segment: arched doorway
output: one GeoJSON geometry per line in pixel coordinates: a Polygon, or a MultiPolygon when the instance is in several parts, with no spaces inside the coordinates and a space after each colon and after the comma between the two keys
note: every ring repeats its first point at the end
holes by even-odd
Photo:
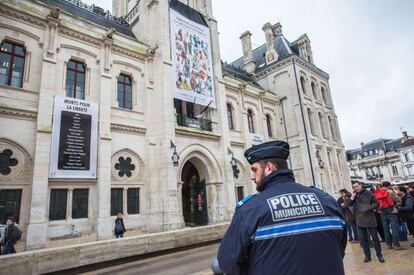
{"type": "Polygon", "coordinates": [[[206,187],[205,180],[200,178],[199,172],[195,166],[189,161],[183,167],[182,173],[182,177],[181,179],[183,183],[182,190],[182,200],[183,214],[185,225],[190,226],[199,225],[203,225],[208,224],[207,200],[206,187]]]}

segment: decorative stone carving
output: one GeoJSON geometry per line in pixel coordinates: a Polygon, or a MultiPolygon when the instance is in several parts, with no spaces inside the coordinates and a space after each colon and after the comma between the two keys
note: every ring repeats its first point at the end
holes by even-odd
{"type": "Polygon", "coordinates": [[[58,19],[60,14],[60,9],[57,7],[52,7],[49,13],[48,17],[50,17],[54,19],[58,19]]]}
{"type": "Polygon", "coordinates": [[[112,156],[112,163],[111,167],[112,173],[112,179],[113,183],[126,183],[130,182],[136,184],[143,183],[143,178],[144,164],[142,160],[136,153],[128,149],[124,149],[119,151],[112,156]]]}
{"type": "Polygon", "coordinates": [[[12,150],[8,149],[4,149],[0,154],[0,174],[3,175],[9,175],[11,172],[11,168],[17,165],[18,164],[18,160],[12,157],[14,155],[13,154],[12,150]]]}
{"type": "Polygon", "coordinates": [[[25,149],[14,143],[6,139],[0,139],[0,182],[11,183],[18,183],[29,184],[27,178],[32,174],[31,159],[25,149]]]}

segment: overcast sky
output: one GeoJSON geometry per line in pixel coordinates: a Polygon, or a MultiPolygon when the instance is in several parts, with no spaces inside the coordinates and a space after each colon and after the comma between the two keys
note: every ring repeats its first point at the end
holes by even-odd
{"type": "MultiPolygon", "coordinates": [[[[266,42],[261,28],[267,21],[273,24],[278,21],[282,24],[284,36],[291,42],[304,33],[310,37],[315,65],[330,74],[330,86],[343,141],[347,149],[358,147],[361,142],[366,142],[378,138],[397,138],[401,136],[400,126],[414,136],[414,89],[409,83],[414,84],[414,1],[408,0],[292,0],[288,1],[272,0],[212,0],[214,15],[218,21],[220,36],[221,59],[230,62],[243,55],[239,35],[248,29],[252,34],[252,42],[254,48],[266,42]]],[[[85,0],[89,3],[99,3],[103,8],[111,10],[111,0],[98,1],[85,0]]]]}

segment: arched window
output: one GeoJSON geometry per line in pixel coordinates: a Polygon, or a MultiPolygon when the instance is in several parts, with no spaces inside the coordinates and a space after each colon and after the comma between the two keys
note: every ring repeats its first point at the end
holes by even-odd
{"type": "Polygon", "coordinates": [[[69,60],[67,67],[66,90],[66,96],[80,99],[84,99],[85,97],[85,65],[81,62],[80,62],[73,60],[69,60]]]}
{"type": "Polygon", "coordinates": [[[321,113],[320,112],[318,113],[320,125],[322,134],[324,138],[328,138],[328,136],[325,121],[324,123],[324,119],[321,113]]]}
{"type": "Polygon", "coordinates": [[[321,87],[321,90],[322,98],[325,104],[328,104],[326,91],[325,91],[324,87],[321,87]]]}
{"type": "Polygon", "coordinates": [[[248,125],[249,131],[250,133],[254,133],[254,129],[253,116],[253,111],[250,109],[247,110],[247,115],[248,125]]]}
{"type": "Polygon", "coordinates": [[[312,93],[314,98],[317,99],[318,99],[317,95],[316,86],[314,82],[311,82],[312,93]]]}
{"type": "Polygon", "coordinates": [[[232,108],[231,104],[229,103],[227,103],[227,116],[229,129],[234,129],[233,119],[232,108]]]}
{"type": "Polygon", "coordinates": [[[307,109],[308,114],[309,124],[310,124],[311,134],[314,136],[316,136],[316,131],[314,122],[313,113],[310,108],[307,109]]]}
{"type": "Polygon", "coordinates": [[[266,119],[268,134],[269,137],[272,137],[273,136],[271,124],[272,120],[270,115],[268,114],[266,114],[266,119]]]}
{"type": "Polygon", "coordinates": [[[331,131],[331,135],[334,140],[337,140],[337,136],[334,120],[330,117],[328,117],[330,129],[331,131]]]}
{"type": "Polygon", "coordinates": [[[118,78],[117,94],[118,106],[118,107],[128,109],[132,109],[132,86],[131,77],[126,75],[120,74],[118,78]]]}
{"type": "Polygon", "coordinates": [[[21,88],[23,81],[24,64],[25,56],[25,50],[23,46],[18,44],[7,41],[3,41],[1,44],[0,55],[0,84],[21,88]]]}
{"type": "Polygon", "coordinates": [[[302,75],[300,78],[301,88],[303,93],[306,94],[305,84],[306,82],[305,83],[305,79],[302,75]]]}

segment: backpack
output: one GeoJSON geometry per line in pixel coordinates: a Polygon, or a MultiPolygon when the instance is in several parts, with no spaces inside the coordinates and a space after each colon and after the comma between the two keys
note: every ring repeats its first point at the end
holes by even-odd
{"type": "Polygon", "coordinates": [[[115,233],[118,234],[122,233],[124,232],[124,228],[123,227],[122,222],[121,220],[117,220],[116,222],[115,229],[115,233]]]}
{"type": "Polygon", "coordinates": [[[380,188],[375,191],[374,195],[377,200],[379,204],[379,209],[381,210],[386,209],[392,206],[394,206],[394,202],[390,196],[387,190],[383,189],[380,188]]]}

